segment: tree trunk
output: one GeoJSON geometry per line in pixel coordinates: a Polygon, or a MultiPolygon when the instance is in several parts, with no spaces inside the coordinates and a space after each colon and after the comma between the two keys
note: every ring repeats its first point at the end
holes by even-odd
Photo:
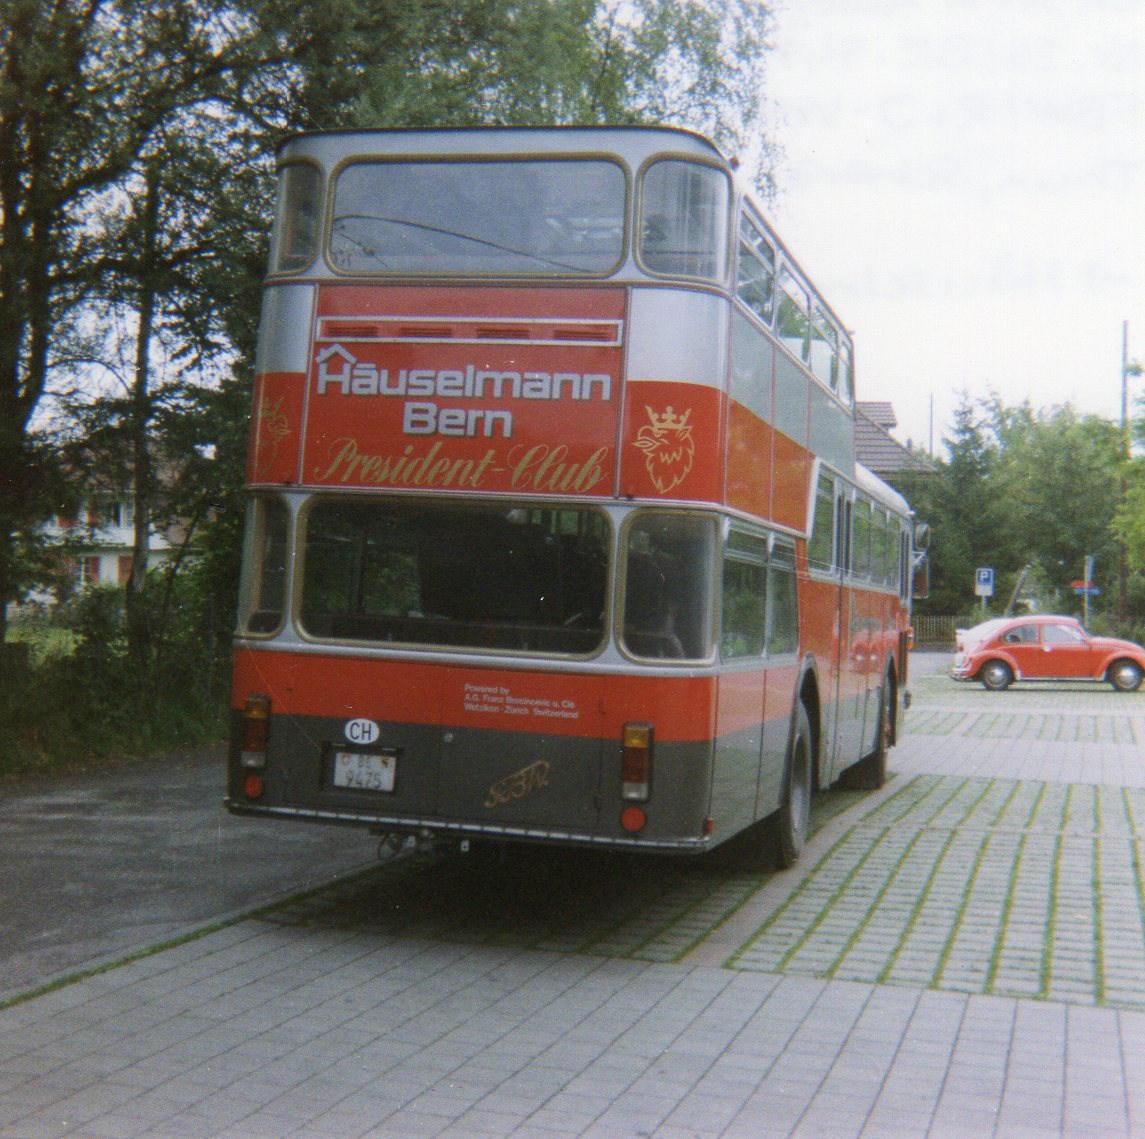
{"type": "Polygon", "coordinates": [[[160,191],[157,166],[147,166],[138,301],[138,327],[132,396],[131,439],[132,492],[134,512],[133,543],[130,572],[126,587],[125,605],[129,656],[141,669],[145,669],[152,659],[153,639],[145,594],[152,515],[154,479],[148,438],[151,415],[149,386],[150,372],[150,348],[156,301],[155,265],[160,191]]]}

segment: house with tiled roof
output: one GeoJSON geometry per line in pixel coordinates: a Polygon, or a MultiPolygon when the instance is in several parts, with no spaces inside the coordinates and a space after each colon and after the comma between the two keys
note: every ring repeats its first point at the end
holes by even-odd
{"type": "Polygon", "coordinates": [[[854,436],[856,457],[867,468],[892,485],[904,474],[935,472],[934,464],[928,455],[916,451],[901,443],[890,434],[897,425],[897,418],[891,403],[883,401],[856,401],[854,436]]]}

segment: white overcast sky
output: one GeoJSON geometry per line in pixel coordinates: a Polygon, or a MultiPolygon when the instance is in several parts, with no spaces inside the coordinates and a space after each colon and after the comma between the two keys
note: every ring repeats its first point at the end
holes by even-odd
{"type": "MultiPolygon", "coordinates": [[[[899,419],[898,438],[926,446],[932,432],[937,451],[963,389],[974,398],[995,392],[1009,405],[1028,399],[1036,409],[1070,401],[1081,411],[1120,417],[1122,322],[1129,321],[1129,356],[1145,363],[1145,0],[777,0],[775,36],[769,67],[772,134],[784,149],[772,217],[789,247],[856,337],[858,398],[892,401],[899,419]]],[[[1131,380],[1131,398],[1145,394],[1145,379],[1131,380]]]]}

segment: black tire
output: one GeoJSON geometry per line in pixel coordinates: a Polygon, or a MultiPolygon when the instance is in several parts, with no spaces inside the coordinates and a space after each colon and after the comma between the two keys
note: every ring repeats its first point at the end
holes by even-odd
{"type": "Polygon", "coordinates": [[[793,719],[787,755],[782,803],[773,820],[773,830],[775,858],[779,868],[784,869],[794,866],[808,838],[813,784],[813,754],[812,735],[806,710],[801,702],[797,706],[793,719]]]}
{"type": "Polygon", "coordinates": [[[996,660],[991,660],[982,665],[978,673],[978,678],[986,689],[993,691],[1004,691],[1013,683],[1014,675],[1011,669],[1004,661],[996,660]]]}
{"type": "Polygon", "coordinates": [[[1114,689],[1119,692],[1129,693],[1137,691],[1140,687],[1145,674],[1140,666],[1131,660],[1117,660],[1108,668],[1107,677],[1114,689]]]}

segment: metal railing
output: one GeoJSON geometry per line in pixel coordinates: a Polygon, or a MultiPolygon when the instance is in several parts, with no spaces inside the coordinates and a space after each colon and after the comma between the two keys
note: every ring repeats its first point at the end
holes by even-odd
{"type": "Polygon", "coordinates": [[[912,621],[915,646],[919,648],[955,650],[955,629],[960,628],[968,628],[981,621],[980,617],[967,616],[915,615],[912,621]]]}

